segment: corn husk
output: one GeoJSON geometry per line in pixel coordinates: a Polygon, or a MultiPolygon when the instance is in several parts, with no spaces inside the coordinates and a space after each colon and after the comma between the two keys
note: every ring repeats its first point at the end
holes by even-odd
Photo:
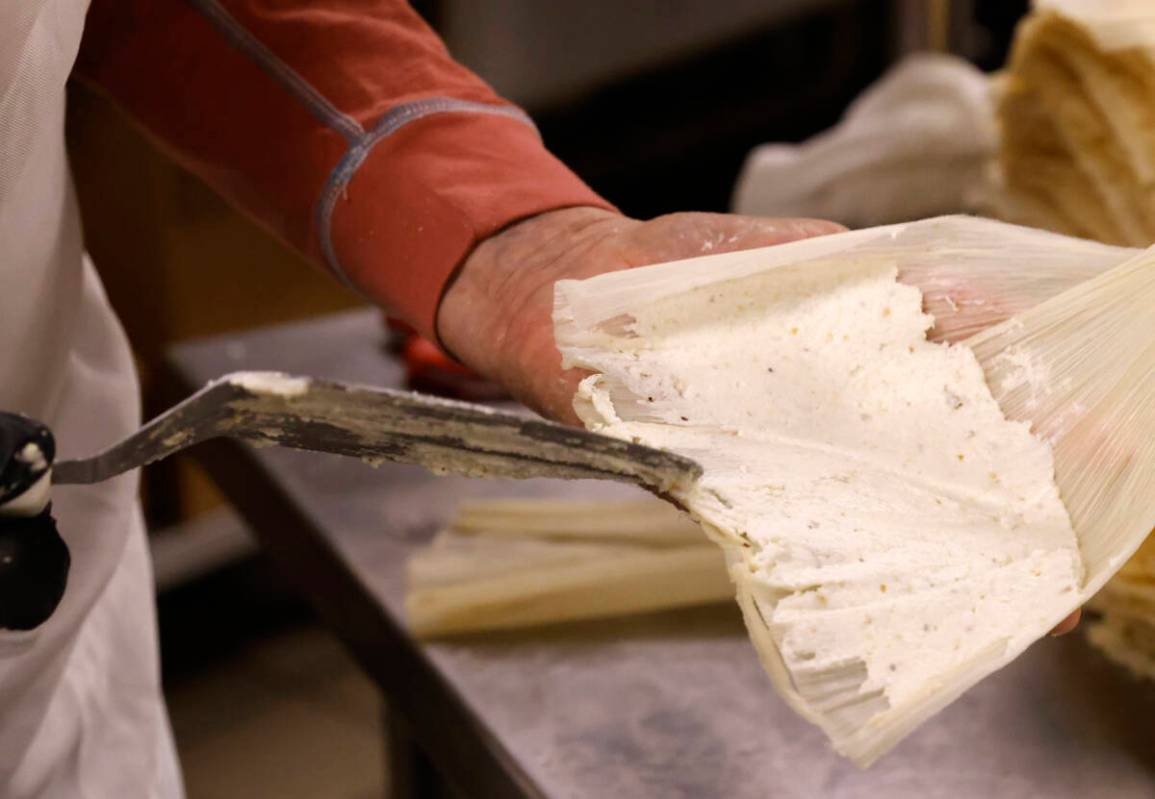
{"type": "Polygon", "coordinates": [[[406,607],[411,630],[422,637],[435,637],[618,616],[727,601],[734,595],[721,555],[689,518],[656,499],[630,501],[491,500],[463,503],[450,526],[408,561],[406,607]]]}
{"type": "Polygon", "coordinates": [[[1056,480],[1079,539],[1086,569],[1085,599],[1095,592],[1131,557],[1155,523],[1155,406],[1155,251],[1143,251],[1119,266],[967,341],[983,365],[989,386],[1008,418],[1030,421],[1036,433],[1051,442],[1055,458],[1056,480]]]}
{"type": "Polygon", "coordinates": [[[581,283],[568,285],[565,301],[565,332],[574,331],[569,346],[580,348],[588,338],[579,333],[623,319],[640,294],[654,302],[691,291],[720,280],[739,280],[779,266],[860,252],[876,257],[890,257],[899,267],[900,279],[922,288],[927,311],[936,318],[930,337],[955,342],[1000,323],[1116,266],[1139,251],[1133,248],[1112,246],[994,220],[967,216],[944,216],[912,223],[875,227],[768,248],[709,256],[689,261],[698,267],[684,269],[685,274],[627,270],[615,273],[611,284],[604,281],[597,287],[584,290],[581,283]]]}
{"type": "MultiPolygon", "coordinates": [[[[969,341],[986,373],[991,390],[1008,417],[1031,422],[1053,446],[1056,479],[1074,526],[1086,568],[1085,590],[1071,596],[1069,611],[1087,599],[1132,554],[1155,523],[1155,450],[1148,441],[1155,424],[1155,343],[1150,334],[1155,305],[1155,266],[1149,253],[1110,247],[983,220],[955,217],[853,232],[753,251],[717,255],[558,285],[554,329],[568,363],[593,363],[611,338],[630,336],[630,311],[705,287],[742,280],[785,267],[875,268],[883,262],[897,266],[901,278],[927,287],[926,304],[936,314],[938,335],[958,339],[987,324],[999,324],[969,341]]],[[[704,528],[724,549],[750,635],[776,688],[800,714],[823,728],[839,751],[867,765],[985,676],[1020,654],[996,643],[961,661],[924,688],[914,704],[891,712],[882,693],[862,693],[862,665],[851,659],[843,671],[824,669],[805,674],[788,671],[764,611],[768,598],[755,579],[739,539],[706,523],[704,528]]],[[[615,411],[649,423],[644,405],[608,381],[615,411]]]]}
{"type": "Polygon", "coordinates": [[[1139,677],[1155,679],[1155,541],[1127,561],[1137,543],[1150,533],[1155,502],[1155,414],[1155,338],[1151,334],[1155,311],[1155,251],[1144,251],[1123,265],[1016,318],[1014,322],[982,334],[968,341],[983,362],[992,389],[1008,417],[1031,420],[1037,432],[1052,441],[1056,459],[1056,479],[1078,535],[1087,572],[1083,595],[1103,617],[1089,626],[1088,638],[1097,648],[1139,677]]]}
{"type": "MultiPolygon", "coordinates": [[[[1036,0],[1035,11],[1020,27],[1007,73],[999,80],[1000,174],[1003,190],[995,204],[1002,216],[1050,229],[1110,242],[1144,245],[1155,240],[1153,193],[1155,189],[1155,6],[1146,0],[1036,0]]],[[[1103,616],[1087,625],[1089,641],[1139,676],[1155,678],[1155,648],[1149,644],[1148,626],[1155,623],[1155,604],[1137,604],[1136,593],[1147,589],[1145,574],[1155,574],[1155,564],[1137,555],[1137,563],[1111,580],[1092,604],[1103,616]]]]}
{"type": "Polygon", "coordinates": [[[656,500],[606,500],[514,499],[463,502],[458,508],[449,528],[454,534],[479,536],[489,540],[497,538],[526,538],[558,542],[631,544],[652,546],[706,546],[700,530],[693,521],[670,505],[656,500]]]}
{"type": "Polygon", "coordinates": [[[1011,219],[1105,242],[1143,246],[1155,241],[1155,9],[1146,0],[1046,0],[1019,26],[1007,71],[999,81],[1000,175],[1004,188],[999,204],[1001,212],[1011,219]]]}

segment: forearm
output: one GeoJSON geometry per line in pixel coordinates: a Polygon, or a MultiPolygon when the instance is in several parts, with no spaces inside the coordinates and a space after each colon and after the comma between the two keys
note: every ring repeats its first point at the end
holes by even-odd
{"type": "Polygon", "coordinates": [[[78,72],[124,107],[163,147],[237,206],[368,296],[432,336],[435,310],[446,281],[476,244],[514,222],[549,210],[578,205],[608,205],[547,152],[528,118],[453,59],[405,1],[328,0],[291,8],[249,0],[93,0],[78,72]]]}

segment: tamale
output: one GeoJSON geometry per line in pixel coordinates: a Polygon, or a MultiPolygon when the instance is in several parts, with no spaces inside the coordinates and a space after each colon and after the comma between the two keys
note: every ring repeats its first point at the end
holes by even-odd
{"type": "Polygon", "coordinates": [[[574,406],[591,429],[666,447],[699,460],[706,472],[697,486],[677,498],[723,549],[752,640],[773,682],[793,708],[826,731],[837,751],[867,765],[977,681],[1006,664],[1083,601],[1137,548],[1155,521],[1155,451],[1135,434],[1155,427],[1155,345],[1143,340],[1150,327],[1152,256],[980,220],[945,218],[619,272],[556,286],[555,332],[566,363],[593,370],[574,406]],[[895,281],[900,276],[926,287],[941,335],[954,339],[980,325],[999,324],[963,345],[932,344],[924,336],[935,320],[921,313],[922,294],[895,281]]]}

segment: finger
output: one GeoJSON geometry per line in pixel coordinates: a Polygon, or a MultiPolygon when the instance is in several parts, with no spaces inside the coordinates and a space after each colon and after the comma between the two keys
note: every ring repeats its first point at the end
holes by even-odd
{"type": "Polygon", "coordinates": [[[1051,631],[1050,635],[1055,637],[1065,635],[1073,631],[1078,626],[1081,616],[1081,609],[1078,609],[1072,613],[1051,631]]]}

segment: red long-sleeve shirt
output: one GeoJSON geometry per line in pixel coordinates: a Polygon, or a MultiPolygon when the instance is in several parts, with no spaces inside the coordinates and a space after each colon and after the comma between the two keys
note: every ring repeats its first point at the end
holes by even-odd
{"type": "Polygon", "coordinates": [[[93,0],[77,70],[126,109],[184,165],[283,239],[323,263],[338,276],[432,337],[439,298],[454,270],[478,242],[514,221],[548,210],[579,205],[611,207],[545,149],[529,117],[452,59],[441,42],[407,4],[399,0],[93,0]]]}

